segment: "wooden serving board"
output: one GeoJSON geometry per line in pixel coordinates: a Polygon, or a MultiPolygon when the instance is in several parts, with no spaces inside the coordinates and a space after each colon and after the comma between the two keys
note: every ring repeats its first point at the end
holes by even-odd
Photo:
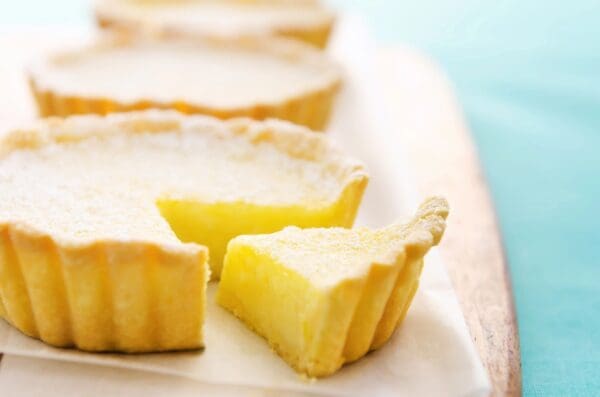
{"type": "MultiPolygon", "coordinates": [[[[429,60],[407,48],[396,47],[381,51],[378,67],[391,120],[399,134],[403,149],[417,181],[420,195],[441,194],[449,198],[452,209],[447,232],[440,249],[445,260],[475,344],[492,383],[494,395],[521,395],[521,380],[519,343],[510,282],[494,210],[472,141],[461,110],[443,73],[429,60]]],[[[25,87],[22,71],[9,68],[15,62],[0,62],[0,128],[17,120],[30,118],[33,113],[33,103],[25,87]]],[[[35,52],[36,48],[50,48],[42,31],[33,34],[30,29],[27,34],[0,34],[0,51],[5,59],[22,59],[35,52]]]]}
{"type": "Polygon", "coordinates": [[[397,128],[417,182],[420,195],[440,194],[448,197],[451,207],[447,230],[440,248],[459,299],[471,335],[490,378],[495,396],[521,396],[521,374],[519,340],[510,279],[494,209],[472,140],[461,110],[447,79],[434,63],[408,48],[396,47],[381,51],[379,62],[385,97],[393,123],[397,128]]]}

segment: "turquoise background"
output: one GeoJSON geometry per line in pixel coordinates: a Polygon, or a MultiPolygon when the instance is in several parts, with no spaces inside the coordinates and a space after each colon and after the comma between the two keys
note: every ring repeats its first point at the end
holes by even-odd
{"type": "MultiPolygon", "coordinates": [[[[600,396],[600,205],[600,62],[600,1],[584,0],[561,1],[511,0],[498,1],[448,0],[397,1],[393,0],[339,0],[332,3],[364,14],[380,39],[388,43],[407,42],[427,52],[444,67],[454,84],[477,144],[499,215],[514,285],[521,341],[524,394],[530,396],[600,396]]],[[[50,1],[22,0],[0,5],[0,28],[9,24],[80,24],[86,22],[88,7],[85,1],[61,0],[50,1]]]]}

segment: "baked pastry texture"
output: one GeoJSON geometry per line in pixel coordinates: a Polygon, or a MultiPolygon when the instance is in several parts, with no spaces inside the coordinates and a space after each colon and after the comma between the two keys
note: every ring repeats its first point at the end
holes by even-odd
{"type": "Polygon", "coordinates": [[[86,113],[104,114],[153,108],[174,109],[187,114],[205,114],[220,118],[249,117],[255,119],[278,118],[320,130],[326,126],[341,82],[341,74],[337,66],[322,53],[308,46],[289,40],[272,38],[268,39],[249,38],[235,39],[205,38],[182,39],[144,38],[121,35],[106,36],[94,45],[54,54],[32,65],[29,69],[30,82],[41,116],[63,116],[86,113]]]}
{"type": "Polygon", "coordinates": [[[315,0],[217,0],[156,0],[152,1],[142,0],[97,0],[95,7],[95,15],[100,26],[129,32],[176,35],[216,35],[234,37],[263,36],[282,36],[300,40],[322,48],[326,46],[335,21],[335,14],[315,0]]]}
{"type": "Polygon", "coordinates": [[[219,276],[224,248],[230,238],[243,233],[273,232],[287,225],[312,226],[351,226],[368,178],[362,166],[333,148],[324,137],[298,126],[278,121],[257,122],[242,118],[225,122],[204,116],[185,116],[178,113],[154,110],[106,116],[78,116],[65,119],[45,119],[27,128],[7,133],[0,143],[0,191],[4,202],[0,208],[0,315],[21,331],[55,346],[75,346],[83,350],[141,352],[201,348],[206,284],[209,278],[208,253],[213,275],[219,276]]]}
{"type": "Polygon", "coordinates": [[[398,223],[379,230],[330,228],[302,229],[291,227],[269,235],[238,236],[229,243],[217,296],[218,303],[232,312],[259,334],[263,336],[280,356],[299,372],[315,377],[327,376],[335,372],[345,363],[352,362],[384,344],[403,320],[418,287],[424,256],[430,248],[439,243],[445,228],[445,219],[448,213],[448,203],[442,198],[430,198],[423,203],[414,217],[406,223],[398,223]]]}

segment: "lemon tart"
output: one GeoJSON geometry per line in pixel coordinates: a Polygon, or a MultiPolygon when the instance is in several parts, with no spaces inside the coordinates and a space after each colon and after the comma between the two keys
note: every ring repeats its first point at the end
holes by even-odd
{"type": "Polygon", "coordinates": [[[136,38],[129,36],[107,36],[95,45],[54,54],[30,67],[30,80],[41,116],[63,116],[85,113],[103,114],[152,108],[174,109],[184,113],[212,115],[219,118],[248,117],[256,119],[276,118],[290,121],[318,130],[325,127],[341,82],[338,68],[321,53],[305,45],[282,39],[226,39],[208,38],[184,39],[136,38]]]}
{"type": "Polygon", "coordinates": [[[217,298],[218,303],[231,311],[255,331],[266,338],[272,347],[297,371],[316,377],[330,375],[345,363],[355,361],[371,350],[381,347],[389,338],[404,318],[418,286],[424,256],[431,247],[439,242],[444,230],[448,207],[444,198],[432,198],[423,203],[414,218],[407,223],[399,223],[379,230],[330,228],[302,229],[291,227],[270,235],[239,236],[229,242],[217,298]]]}
{"type": "Polygon", "coordinates": [[[185,116],[178,113],[155,110],[106,116],[77,116],[65,119],[46,119],[28,128],[9,132],[0,143],[0,188],[3,204],[0,208],[0,316],[26,334],[58,346],[71,346],[94,351],[108,350],[140,352],[196,348],[201,346],[206,284],[209,277],[208,252],[213,274],[219,276],[226,241],[241,233],[273,232],[287,225],[351,225],[368,179],[362,166],[333,148],[323,137],[304,128],[280,121],[257,122],[242,118],[226,122],[203,116],[185,116]]]}
{"type": "Polygon", "coordinates": [[[317,1],[297,0],[181,0],[177,1],[167,0],[100,0],[96,2],[95,12],[98,23],[103,27],[136,32],[150,31],[154,33],[161,32],[172,34],[204,34],[239,37],[241,36],[278,35],[301,40],[321,48],[326,46],[336,16],[317,1]]]}

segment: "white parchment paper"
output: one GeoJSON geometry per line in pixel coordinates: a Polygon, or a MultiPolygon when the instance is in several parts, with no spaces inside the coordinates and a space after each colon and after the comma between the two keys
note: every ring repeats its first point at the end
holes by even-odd
{"type": "MultiPolygon", "coordinates": [[[[0,391],[7,390],[35,395],[37,389],[46,396],[67,395],[65,391],[78,391],[87,396],[119,394],[131,396],[188,395],[274,395],[377,396],[476,396],[489,394],[489,382],[471,341],[453,290],[437,252],[433,250],[427,257],[421,287],[404,323],[385,346],[328,378],[309,382],[301,378],[270,350],[265,341],[250,331],[238,320],[215,304],[213,298],[216,285],[210,285],[206,329],[206,350],[197,352],[139,355],[93,354],[64,349],[56,349],[23,335],[0,320],[0,351],[7,353],[0,371],[0,391]]],[[[376,48],[364,24],[357,17],[345,17],[340,20],[330,51],[345,69],[346,81],[329,133],[346,150],[366,162],[372,177],[357,223],[362,225],[383,226],[414,210],[418,200],[411,188],[411,172],[403,163],[402,148],[397,145],[394,137],[403,132],[391,130],[379,92],[375,63],[376,48]]]]}

